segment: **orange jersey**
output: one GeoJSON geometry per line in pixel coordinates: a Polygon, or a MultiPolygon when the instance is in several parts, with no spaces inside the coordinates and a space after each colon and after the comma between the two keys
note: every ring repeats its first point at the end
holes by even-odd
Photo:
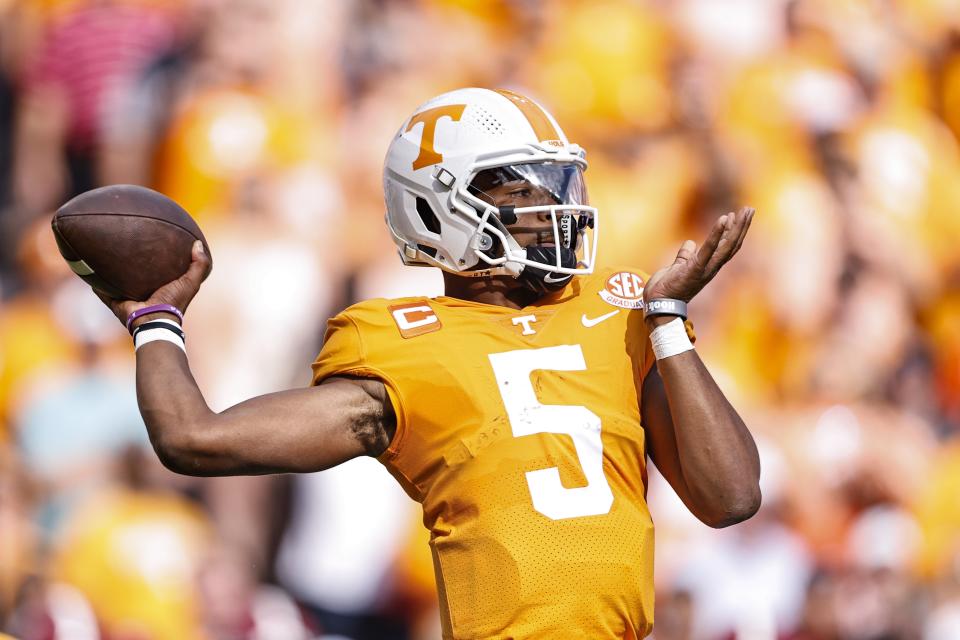
{"type": "Polygon", "coordinates": [[[385,383],[397,414],[397,434],[380,460],[422,507],[431,542],[445,638],[640,638],[650,633],[653,616],[653,527],[646,501],[645,437],[640,422],[640,387],[654,361],[640,307],[644,274],[610,269],[575,279],[562,291],[520,310],[444,297],[369,300],[353,306],[330,321],[324,347],[314,366],[314,384],[336,374],[375,377],[385,383]]]}

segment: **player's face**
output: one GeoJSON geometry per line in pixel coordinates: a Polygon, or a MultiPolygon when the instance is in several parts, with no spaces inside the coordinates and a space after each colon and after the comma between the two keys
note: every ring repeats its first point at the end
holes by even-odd
{"type": "Polygon", "coordinates": [[[553,212],[563,218],[569,226],[572,219],[578,226],[588,221],[580,219],[580,211],[574,208],[567,212],[557,207],[566,204],[579,206],[588,204],[582,169],[574,163],[538,163],[507,165],[480,171],[471,182],[470,189],[475,196],[499,209],[510,206],[516,211],[502,212],[499,217],[505,228],[521,247],[528,247],[534,244],[547,247],[554,246],[558,242],[551,210],[529,211],[532,207],[553,207],[553,212]],[[564,216],[568,212],[572,217],[564,216]]]}
{"type": "MultiPolygon", "coordinates": [[[[517,208],[550,205],[557,204],[555,197],[546,189],[524,180],[515,180],[488,188],[481,196],[485,200],[497,208],[511,206],[517,208]]],[[[549,212],[519,214],[515,223],[505,225],[520,246],[525,247],[535,244],[546,246],[554,246],[553,224],[549,212]]]]}

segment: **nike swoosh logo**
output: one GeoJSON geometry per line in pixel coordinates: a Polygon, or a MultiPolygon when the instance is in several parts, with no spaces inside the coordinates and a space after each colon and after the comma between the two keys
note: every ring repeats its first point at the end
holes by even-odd
{"type": "Polygon", "coordinates": [[[562,282],[570,278],[572,274],[561,274],[561,277],[557,278],[553,277],[552,273],[548,273],[544,276],[544,280],[548,283],[557,283],[562,282]]]}
{"type": "Polygon", "coordinates": [[[592,327],[612,317],[620,312],[619,309],[608,313],[592,319],[587,317],[586,314],[583,314],[581,319],[582,323],[585,327],[592,327]]]}

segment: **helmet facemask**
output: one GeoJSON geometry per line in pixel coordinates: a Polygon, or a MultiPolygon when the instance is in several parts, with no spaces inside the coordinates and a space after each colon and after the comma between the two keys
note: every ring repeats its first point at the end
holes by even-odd
{"type": "Polygon", "coordinates": [[[574,275],[591,273],[595,262],[597,231],[597,211],[589,205],[581,167],[578,163],[542,161],[490,167],[477,171],[466,188],[459,191],[459,195],[476,211],[478,226],[472,247],[480,260],[478,274],[489,274],[492,266],[498,273],[509,273],[529,288],[540,293],[546,293],[563,288],[574,275]]]}

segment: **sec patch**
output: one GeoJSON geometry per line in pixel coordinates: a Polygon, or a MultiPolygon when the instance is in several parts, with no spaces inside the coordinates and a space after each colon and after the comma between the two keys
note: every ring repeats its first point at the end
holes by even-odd
{"type": "Polygon", "coordinates": [[[628,271],[621,271],[610,276],[607,280],[604,288],[598,293],[603,300],[611,305],[627,309],[643,309],[643,292],[644,280],[638,275],[628,271]]]}

